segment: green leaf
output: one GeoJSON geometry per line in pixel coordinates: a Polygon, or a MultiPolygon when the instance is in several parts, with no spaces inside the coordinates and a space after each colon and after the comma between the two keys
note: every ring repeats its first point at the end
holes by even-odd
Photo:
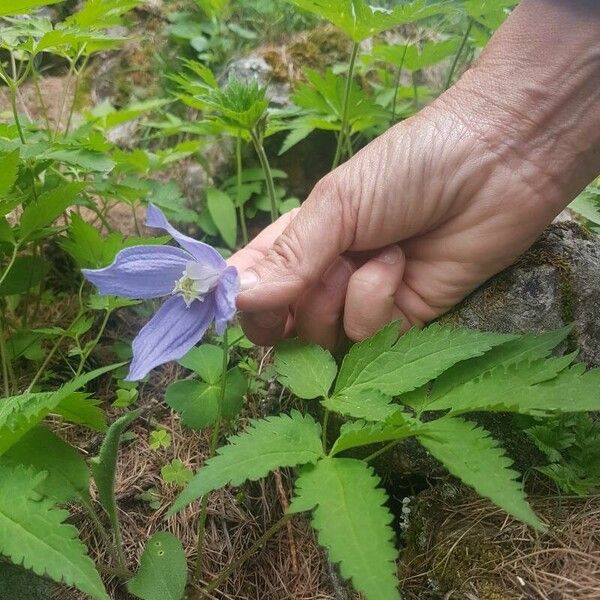
{"type": "Polygon", "coordinates": [[[149,440],[149,447],[154,450],[158,450],[162,448],[169,448],[172,443],[172,437],[170,433],[163,428],[154,430],[150,433],[149,440]]]}
{"type": "Polygon", "coordinates": [[[333,446],[330,453],[333,456],[351,448],[359,447],[384,442],[399,440],[415,435],[422,423],[399,413],[394,417],[394,423],[387,424],[383,423],[379,424],[366,423],[362,421],[357,421],[344,424],[340,430],[340,434],[333,446]]]}
{"type": "Polygon", "coordinates": [[[570,325],[559,329],[538,334],[526,334],[497,346],[482,356],[458,363],[440,375],[435,381],[431,394],[432,399],[438,398],[446,394],[455,387],[480,377],[494,368],[502,366],[506,367],[527,361],[531,361],[547,357],[556,346],[566,339],[572,328],[570,325]]]}
{"type": "Polygon", "coordinates": [[[254,481],[266,476],[269,472],[282,467],[314,463],[323,455],[320,427],[308,414],[304,416],[295,410],[289,415],[280,415],[260,420],[252,420],[249,428],[242,433],[229,438],[228,444],[217,450],[217,455],[207,461],[194,477],[188,486],[178,498],[171,509],[170,514],[177,512],[193,501],[211,491],[229,484],[236,486],[248,480],[254,481]]]}
{"type": "Polygon", "coordinates": [[[55,508],[51,499],[41,498],[35,488],[45,479],[43,474],[35,475],[33,471],[22,466],[10,467],[0,463],[0,552],[9,558],[16,564],[30,569],[40,576],[47,576],[58,582],[77,588],[95,600],[110,600],[92,561],[87,555],[85,546],[79,541],[77,528],[64,522],[69,515],[66,511],[55,508]]]}
{"type": "Polygon", "coordinates": [[[398,405],[392,402],[392,398],[376,390],[362,389],[350,388],[338,392],[333,396],[322,401],[321,404],[326,408],[339,414],[369,421],[384,421],[398,410],[398,405]]]}
{"type": "Polygon", "coordinates": [[[0,403],[0,456],[31,429],[36,425],[48,414],[59,406],[61,402],[87,383],[103,374],[122,366],[123,363],[97,369],[74,379],[55,391],[40,393],[27,393],[6,398],[0,403]]]}
{"type": "Polygon", "coordinates": [[[115,164],[114,161],[103,153],[79,148],[58,148],[48,150],[39,156],[40,159],[52,159],[85,170],[100,172],[107,172],[113,169],[115,164]]]}
{"type": "Polygon", "coordinates": [[[178,538],[169,532],[157,532],[148,541],[141,558],[140,567],[137,573],[127,584],[128,591],[142,600],[183,600],[187,578],[187,565],[185,553],[182,545],[178,538]]]}
{"type": "Polygon", "coordinates": [[[85,426],[97,432],[105,432],[107,428],[106,419],[104,412],[100,406],[102,401],[91,398],[87,393],[74,393],[61,401],[54,411],[64,419],[69,422],[85,426]]]}
{"type": "Polygon", "coordinates": [[[99,501],[109,517],[113,530],[117,530],[119,526],[114,488],[119,446],[121,437],[126,428],[140,415],[141,411],[137,410],[128,413],[115,420],[109,428],[102,443],[98,456],[90,460],[91,469],[98,492],[99,501]]]}
{"type": "Polygon", "coordinates": [[[237,219],[233,200],[225,193],[215,188],[209,188],[206,190],[207,198],[207,206],[210,214],[217,228],[223,239],[230,248],[235,248],[237,233],[237,219]]]}
{"type": "Polygon", "coordinates": [[[393,542],[394,534],[391,524],[393,517],[385,506],[387,499],[385,492],[379,486],[380,480],[366,463],[358,460],[325,458],[313,466],[307,466],[303,468],[296,482],[295,495],[289,508],[290,513],[295,513],[312,510],[312,526],[317,530],[319,543],[327,548],[330,560],[339,564],[341,574],[344,578],[351,579],[355,589],[365,595],[366,600],[400,600],[396,575],[396,560],[397,552],[393,542]]]}
{"type": "MultiPolygon", "coordinates": [[[[19,148],[7,154],[3,154],[1,158],[2,164],[2,168],[0,172],[0,197],[7,195],[13,187],[17,179],[20,161],[20,155],[19,148]]],[[[0,16],[3,9],[0,7],[0,16]]]]}
{"type": "Polygon", "coordinates": [[[498,443],[487,431],[470,422],[455,418],[444,418],[426,424],[418,440],[455,476],[510,514],[537,529],[543,530],[544,526],[527,503],[522,486],[517,480],[520,475],[509,467],[513,464],[498,443]]]}
{"type": "MultiPolygon", "coordinates": [[[[367,341],[361,343],[356,351],[350,353],[347,358],[351,364],[346,368],[349,372],[344,379],[344,388],[351,387],[358,389],[375,389],[387,395],[394,396],[410,391],[428,382],[453,365],[463,360],[481,355],[495,346],[514,338],[516,336],[482,332],[461,328],[444,327],[434,324],[421,330],[414,328],[401,337],[390,347],[391,336],[389,332],[384,333],[371,344],[367,341]]],[[[341,375],[345,372],[343,364],[341,375]]]]}
{"type": "Polygon", "coordinates": [[[5,279],[0,285],[0,297],[5,296],[16,295],[25,293],[33,287],[40,283],[47,273],[49,269],[49,264],[43,259],[33,256],[18,256],[5,279]]]}
{"type": "Polygon", "coordinates": [[[298,340],[287,340],[276,345],[274,366],[281,384],[287,387],[298,397],[304,399],[313,399],[319,397],[326,397],[337,372],[337,367],[333,358],[329,352],[319,346],[302,342],[298,340]]]}
{"type": "Polygon", "coordinates": [[[210,344],[205,344],[193,348],[178,361],[180,365],[196,373],[209,384],[217,384],[220,380],[223,370],[223,351],[220,347],[210,344]]]}
{"type": "Polygon", "coordinates": [[[482,377],[454,388],[443,396],[426,403],[425,410],[450,410],[455,414],[482,410],[487,411],[505,411],[534,415],[543,415],[552,412],[580,412],[600,410],[600,368],[585,371],[585,366],[578,363],[569,368],[565,368],[573,359],[573,354],[565,357],[527,362],[507,367],[500,365],[482,377]]]}
{"type": "Polygon", "coordinates": [[[21,242],[25,241],[31,235],[41,229],[53,223],[55,219],[63,213],[66,208],[74,202],[76,197],[84,188],[86,184],[81,182],[71,182],[59,186],[51,190],[40,195],[38,199],[28,204],[25,208],[22,214],[19,225],[19,238],[21,242]]]}
{"type": "Polygon", "coordinates": [[[180,459],[173,459],[172,461],[161,468],[161,477],[165,483],[171,483],[183,487],[190,481],[193,476],[192,470],[186,467],[180,459]]]}
{"type": "Polygon", "coordinates": [[[45,427],[38,426],[27,433],[1,457],[0,464],[22,465],[33,468],[37,473],[46,471],[47,475],[37,488],[42,495],[53,498],[56,503],[64,503],[80,497],[87,498],[89,494],[89,472],[86,464],[81,454],[73,447],[45,427]]]}
{"type": "Polygon", "coordinates": [[[0,243],[5,242],[12,244],[14,244],[15,240],[14,234],[10,226],[7,221],[5,217],[0,217],[0,243]]]}
{"type": "Polygon", "coordinates": [[[27,13],[31,12],[40,7],[55,4],[65,0],[6,0],[6,4],[4,6],[0,6],[0,17],[27,13]]]}
{"type": "Polygon", "coordinates": [[[429,3],[425,0],[415,0],[403,3],[390,10],[383,7],[369,5],[365,0],[289,0],[293,5],[327,19],[358,43],[368,38],[398,25],[410,23],[444,12],[446,8],[445,3],[429,3]]]}

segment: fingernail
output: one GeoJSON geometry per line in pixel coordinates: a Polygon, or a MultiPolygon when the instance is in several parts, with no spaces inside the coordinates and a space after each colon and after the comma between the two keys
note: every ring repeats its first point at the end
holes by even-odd
{"type": "Polygon", "coordinates": [[[272,329],[282,324],[282,318],[280,314],[275,312],[261,312],[259,313],[255,313],[247,314],[247,316],[252,322],[256,327],[263,329],[272,329]]]}
{"type": "Polygon", "coordinates": [[[253,288],[257,285],[259,280],[257,274],[252,271],[244,271],[240,276],[240,291],[245,291],[253,288]]]}
{"type": "Polygon", "coordinates": [[[399,246],[394,245],[387,248],[378,255],[377,255],[376,259],[384,263],[389,264],[396,264],[401,260],[402,256],[402,252],[399,246]]]}
{"type": "Polygon", "coordinates": [[[349,280],[351,273],[351,267],[344,259],[338,258],[327,270],[322,276],[322,280],[326,288],[333,290],[346,286],[349,280]]]}

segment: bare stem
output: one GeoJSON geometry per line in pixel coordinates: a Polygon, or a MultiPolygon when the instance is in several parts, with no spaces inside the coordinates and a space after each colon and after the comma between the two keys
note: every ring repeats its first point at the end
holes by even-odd
{"type": "Polygon", "coordinates": [[[236,141],[236,165],[237,187],[237,202],[242,233],[242,240],[244,247],[248,242],[248,232],[243,203],[241,201],[242,177],[242,161],[241,152],[242,140],[241,135],[238,135],[236,141]]]}
{"type": "Polygon", "coordinates": [[[271,215],[271,222],[274,222],[278,216],[278,209],[274,183],[268,159],[263,146],[261,137],[254,129],[251,133],[252,140],[260,162],[266,181],[268,196],[270,201],[271,215]]]}
{"type": "Polygon", "coordinates": [[[452,63],[445,83],[444,90],[447,90],[451,85],[458,62],[461,55],[465,46],[472,28],[474,21],[472,17],[469,17],[468,24],[458,49],[455,55],[452,63]]]}

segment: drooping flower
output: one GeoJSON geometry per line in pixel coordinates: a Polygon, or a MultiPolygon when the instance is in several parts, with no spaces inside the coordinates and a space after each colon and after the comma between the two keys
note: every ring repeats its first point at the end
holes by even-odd
{"type": "Polygon", "coordinates": [[[229,266],[214,248],[181,233],[172,226],[161,211],[153,205],[149,205],[146,218],[146,226],[162,229],[169,233],[180,246],[134,246],[120,251],[111,265],[101,269],[83,269],[84,276],[97,287],[100,294],[118,296],[133,299],[145,299],[169,296],[149,322],[145,325],[133,341],[133,357],[127,379],[132,381],[141,379],[156,366],[180,358],[202,338],[213,321],[218,335],[223,333],[227,323],[235,315],[235,298],[239,289],[239,276],[235,267],[229,266]]]}

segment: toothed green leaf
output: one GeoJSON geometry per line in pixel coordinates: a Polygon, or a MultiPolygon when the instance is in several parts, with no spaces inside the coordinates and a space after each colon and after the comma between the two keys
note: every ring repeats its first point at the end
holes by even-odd
{"type": "Polygon", "coordinates": [[[304,416],[295,410],[289,416],[284,414],[260,420],[254,420],[246,431],[229,438],[228,444],[218,449],[216,456],[206,461],[205,465],[200,469],[176,501],[169,512],[173,514],[203,495],[228,484],[238,485],[248,480],[254,481],[263,477],[277,468],[295,466],[316,462],[323,454],[319,424],[309,415],[304,416]]]}
{"type": "Polygon", "coordinates": [[[324,400],[321,403],[325,408],[343,415],[375,422],[384,421],[398,410],[398,405],[393,403],[391,397],[374,390],[368,390],[349,388],[350,389],[340,391],[332,397],[324,400]]]}
{"type": "Polygon", "coordinates": [[[396,560],[397,552],[393,542],[394,533],[391,527],[392,516],[385,506],[387,499],[385,492],[379,486],[380,480],[365,462],[352,459],[325,458],[314,465],[308,465],[302,469],[295,486],[295,494],[288,511],[293,513],[312,511],[312,525],[318,534],[319,543],[327,549],[330,561],[339,564],[340,572],[343,577],[351,580],[356,590],[363,593],[367,600],[400,600],[396,575],[396,560]]]}

